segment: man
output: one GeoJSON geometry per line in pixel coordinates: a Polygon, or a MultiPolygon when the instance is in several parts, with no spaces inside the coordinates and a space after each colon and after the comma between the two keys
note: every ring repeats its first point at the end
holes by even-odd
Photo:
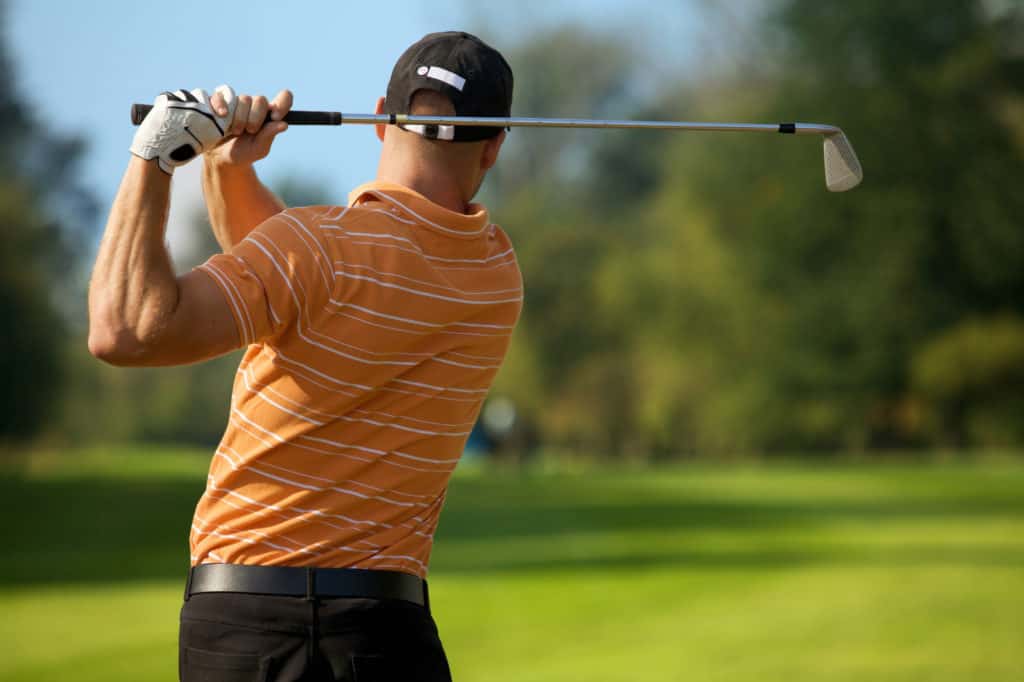
{"type": "MultiPolygon", "coordinates": [[[[137,133],[128,170],[113,205],[90,287],[90,351],[116,365],[188,364],[247,346],[235,380],[229,425],[212,461],[206,490],[196,508],[190,540],[192,566],[181,616],[180,673],[183,680],[450,680],[448,666],[430,613],[424,577],[447,483],[508,346],[523,298],[519,270],[508,238],[471,199],[497,158],[506,133],[496,128],[377,127],[382,149],[376,180],[353,191],[348,205],[286,208],[259,181],[251,164],[267,154],[292,100],[286,91],[273,100],[237,96],[224,86],[210,99],[203,90],[162,94],[137,133]],[[213,229],[225,252],[180,278],[174,276],[163,239],[172,169],[202,151],[205,155],[203,184],[213,229]]],[[[477,116],[510,116],[513,74],[500,54],[470,34],[448,33],[427,35],[399,58],[377,112],[477,116]]]]}

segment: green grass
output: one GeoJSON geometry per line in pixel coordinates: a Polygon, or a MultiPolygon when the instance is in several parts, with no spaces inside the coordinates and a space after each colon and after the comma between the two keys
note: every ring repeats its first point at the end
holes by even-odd
{"type": "MultiPolygon", "coordinates": [[[[451,489],[435,552],[431,581],[434,609],[457,681],[601,681],[666,680],[786,682],[1024,680],[1024,461],[1006,459],[971,462],[813,465],[808,463],[515,474],[481,471],[457,477],[451,489]]],[[[36,456],[20,471],[0,475],[4,559],[0,564],[0,640],[7,644],[0,669],[1,680],[167,680],[176,673],[176,625],[186,558],[185,539],[192,508],[202,488],[206,461],[195,453],[139,450],[77,452],[73,459],[36,456]]]]}

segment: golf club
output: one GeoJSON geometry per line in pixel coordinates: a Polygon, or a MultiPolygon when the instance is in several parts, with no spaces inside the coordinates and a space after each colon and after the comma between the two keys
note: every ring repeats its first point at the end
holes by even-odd
{"type": "MultiPolygon", "coordinates": [[[[741,123],[665,121],[604,120],[557,118],[430,116],[420,116],[397,114],[344,114],[340,112],[314,111],[290,111],[283,120],[292,125],[318,125],[373,124],[438,127],[457,126],[574,128],[583,129],[635,129],[777,133],[797,135],[821,135],[824,139],[824,158],[826,185],[829,191],[842,192],[854,188],[861,182],[863,175],[860,163],[848,139],[840,128],[829,124],[801,123],[759,124],[741,123]]],[[[131,108],[131,120],[134,125],[139,125],[153,106],[134,103],[131,108]]]]}

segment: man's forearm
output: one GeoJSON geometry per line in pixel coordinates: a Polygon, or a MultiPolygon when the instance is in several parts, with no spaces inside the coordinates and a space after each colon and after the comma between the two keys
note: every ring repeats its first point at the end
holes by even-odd
{"type": "Polygon", "coordinates": [[[252,165],[235,165],[208,159],[204,161],[203,176],[203,190],[214,235],[224,252],[230,251],[233,246],[243,239],[257,226],[286,208],[283,202],[260,181],[252,165]]]}
{"type": "Polygon", "coordinates": [[[146,161],[133,155],[113,204],[92,276],[89,293],[89,346],[95,355],[111,360],[131,353],[159,334],[177,305],[179,294],[178,285],[164,241],[170,191],[170,176],[160,170],[155,160],[146,161]]]}

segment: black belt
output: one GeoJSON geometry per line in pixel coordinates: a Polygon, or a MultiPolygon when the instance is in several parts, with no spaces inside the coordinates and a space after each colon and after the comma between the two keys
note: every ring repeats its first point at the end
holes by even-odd
{"type": "Polygon", "coordinates": [[[201,564],[190,569],[184,599],[200,593],[223,592],[302,597],[309,599],[344,597],[405,600],[429,608],[429,602],[426,581],[410,574],[392,571],[345,568],[324,568],[240,565],[234,564],[201,564]]]}

